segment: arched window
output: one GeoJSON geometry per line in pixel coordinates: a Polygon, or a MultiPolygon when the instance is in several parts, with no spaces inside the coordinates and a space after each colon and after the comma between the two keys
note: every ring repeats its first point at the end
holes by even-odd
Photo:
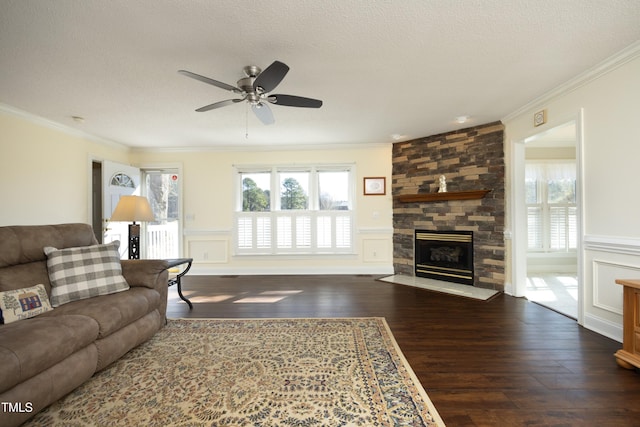
{"type": "Polygon", "coordinates": [[[136,186],[132,178],[129,176],[123,173],[116,173],[112,178],[110,184],[110,185],[120,187],[132,188],[136,188],[136,186]]]}

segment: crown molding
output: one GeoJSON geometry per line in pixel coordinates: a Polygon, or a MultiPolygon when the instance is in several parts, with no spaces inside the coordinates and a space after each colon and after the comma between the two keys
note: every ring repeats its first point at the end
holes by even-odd
{"type": "Polygon", "coordinates": [[[0,102],[0,112],[23,119],[32,123],[76,137],[88,140],[131,153],[182,153],[205,152],[227,152],[250,151],[270,152],[277,151],[298,151],[360,149],[391,147],[391,142],[341,144],[337,143],[298,145],[264,145],[260,146],[232,145],[209,146],[201,147],[196,146],[186,147],[131,147],[124,144],[88,133],[19,109],[0,102]]]}
{"type": "Polygon", "coordinates": [[[124,151],[130,151],[131,148],[121,143],[111,140],[99,137],[83,131],[62,124],[13,107],[2,103],[0,103],[0,112],[16,117],[20,118],[29,122],[46,128],[64,133],[70,136],[77,137],[124,151]]]}
{"type": "Polygon", "coordinates": [[[640,56],[640,41],[636,41],[622,50],[598,64],[557,87],[524,105],[515,111],[502,118],[501,121],[504,123],[530,111],[538,108],[561,96],[563,96],[593,81],[608,73],[633,60],[640,56]]]}
{"type": "Polygon", "coordinates": [[[182,153],[205,152],[244,152],[242,151],[263,152],[294,151],[313,151],[334,150],[357,149],[364,149],[392,147],[392,142],[385,143],[354,143],[346,144],[334,143],[320,144],[298,145],[257,145],[253,146],[239,145],[230,145],[191,147],[131,147],[132,153],[182,153]]]}

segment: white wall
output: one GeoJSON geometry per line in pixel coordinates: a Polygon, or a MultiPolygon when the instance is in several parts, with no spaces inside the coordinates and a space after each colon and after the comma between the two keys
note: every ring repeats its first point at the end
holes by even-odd
{"type": "Polygon", "coordinates": [[[90,177],[90,158],[105,159],[124,163],[128,162],[129,150],[122,146],[95,141],[77,131],[1,106],[0,111],[0,225],[25,225],[82,222],[91,223],[89,197],[91,184],[90,177]]]}
{"type": "Polygon", "coordinates": [[[507,236],[514,236],[507,249],[509,287],[516,295],[523,285],[517,247],[522,238],[518,228],[518,202],[523,197],[516,166],[517,158],[523,154],[523,141],[530,136],[575,119],[581,127],[578,131],[579,142],[578,153],[582,176],[582,240],[580,273],[583,289],[579,321],[586,327],[618,340],[622,340],[622,288],[613,282],[618,278],[640,278],[640,190],[638,186],[638,161],[640,155],[640,44],[639,42],[579,78],[504,120],[506,128],[505,145],[509,183],[506,193],[511,195],[507,204],[507,236]],[[534,112],[547,109],[548,123],[539,127],[532,126],[534,112]]]}
{"type": "Polygon", "coordinates": [[[185,256],[194,257],[193,273],[209,274],[310,273],[389,274],[393,272],[392,253],[391,144],[365,144],[361,147],[335,147],[320,149],[272,151],[262,150],[168,152],[134,151],[113,142],[98,140],[71,128],[36,117],[8,106],[0,105],[0,194],[2,206],[0,210],[0,226],[82,222],[91,223],[91,160],[105,160],[143,166],[164,165],[181,166],[183,212],[191,219],[184,222],[183,248],[185,256]],[[233,218],[235,194],[233,188],[233,165],[266,164],[352,163],[356,166],[357,204],[355,254],[338,256],[294,257],[233,256],[233,218]],[[362,196],[362,179],[366,176],[387,176],[387,196],[362,196]]]}
{"type": "Polygon", "coordinates": [[[194,258],[193,273],[201,274],[392,274],[392,240],[391,157],[391,144],[365,144],[358,148],[337,146],[325,149],[271,150],[250,150],[240,148],[236,151],[223,150],[177,151],[137,151],[132,154],[132,162],[143,167],[166,164],[180,164],[182,168],[183,211],[186,219],[184,223],[184,255],[194,258]],[[236,256],[233,250],[233,223],[235,206],[234,165],[261,165],[268,164],[289,165],[315,163],[355,163],[356,177],[356,218],[355,251],[354,255],[324,256],[236,256]],[[362,181],[365,176],[387,176],[387,196],[363,196],[362,181]]]}

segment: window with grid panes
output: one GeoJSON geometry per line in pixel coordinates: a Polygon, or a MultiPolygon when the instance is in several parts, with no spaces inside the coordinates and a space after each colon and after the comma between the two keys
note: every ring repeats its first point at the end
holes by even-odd
{"type": "Polygon", "coordinates": [[[353,167],[349,165],[315,165],[311,166],[301,166],[236,167],[238,179],[238,208],[236,214],[236,254],[307,254],[348,253],[353,252],[354,215],[353,210],[353,167]]]}
{"type": "Polygon", "coordinates": [[[534,252],[569,252],[575,250],[577,246],[577,217],[576,194],[576,166],[574,162],[557,161],[547,161],[545,162],[526,162],[525,182],[527,214],[528,238],[528,250],[534,252]]]}

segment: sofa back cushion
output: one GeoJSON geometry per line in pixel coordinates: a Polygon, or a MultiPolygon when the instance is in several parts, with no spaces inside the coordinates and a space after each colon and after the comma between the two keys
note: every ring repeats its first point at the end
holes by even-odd
{"type": "Polygon", "coordinates": [[[77,223],[72,224],[21,226],[10,226],[0,227],[0,291],[12,290],[24,288],[38,284],[44,284],[48,294],[51,295],[51,287],[47,267],[47,258],[43,248],[49,245],[58,249],[94,245],[98,243],[90,225],[77,223]]]}

